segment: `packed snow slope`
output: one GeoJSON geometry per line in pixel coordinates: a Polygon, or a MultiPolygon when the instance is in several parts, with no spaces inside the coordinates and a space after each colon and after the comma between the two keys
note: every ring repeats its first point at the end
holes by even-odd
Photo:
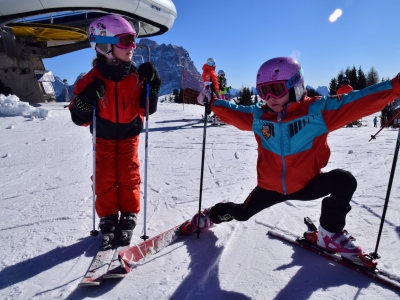
{"type": "MultiPolygon", "coordinates": [[[[301,235],[305,230],[303,219],[307,215],[318,225],[321,199],[309,202],[289,201],[265,210],[246,222],[234,221],[216,226],[203,232],[198,240],[195,234],[182,239],[142,262],[123,280],[107,280],[99,287],[77,287],[92,259],[99,244],[99,236],[93,238],[88,234],[92,228],[92,194],[90,177],[92,173],[92,141],[88,128],[75,126],[71,121],[69,112],[64,103],[49,103],[40,106],[42,114],[30,106],[26,114],[15,108],[13,117],[6,113],[7,106],[16,107],[14,99],[0,109],[0,248],[0,299],[270,299],[399,299],[400,293],[376,282],[363,275],[302,249],[294,247],[267,235],[268,230],[278,228],[301,235]]],[[[194,215],[198,209],[203,131],[201,124],[197,122],[204,110],[200,106],[159,103],[158,111],[149,118],[147,235],[153,236],[180,223],[194,215]]],[[[358,180],[358,188],[351,202],[352,210],[348,215],[346,228],[367,252],[374,252],[383,209],[398,131],[391,128],[385,129],[372,142],[367,141],[380,128],[373,128],[372,115],[362,120],[363,126],[359,128],[342,128],[330,134],[331,159],[324,171],[341,168],[351,171],[358,180]]],[[[256,185],[256,142],[251,132],[246,132],[227,126],[207,127],[202,207],[206,208],[224,199],[241,204],[256,185]]],[[[400,162],[396,170],[388,209],[378,252],[382,256],[378,266],[400,277],[400,204],[400,162]]],[[[139,243],[144,229],[144,202],[132,243],[139,243]]],[[[140,149],[141,173],[144,182],[145,135],[142,133],[140,149]]]]}

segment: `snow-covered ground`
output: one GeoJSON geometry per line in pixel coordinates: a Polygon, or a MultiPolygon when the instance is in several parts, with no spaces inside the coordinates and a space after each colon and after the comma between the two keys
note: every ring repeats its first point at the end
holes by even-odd
{"type": "MultiPolygon", "coordinates": [[[[301,235],[305,228],[303,217],[308,216],[318,224],[321,201],[302,202],[289,201],[263,211],[246,222],[232,222],[216,226],[200,235],[200,240],[193,235],[180,240],[139,264],[124,280],[107,280],[99,287],[77,287],[95,254],[99,237],[88,236],[92,226],[92,195],[90,178],[92,171],[92,143],[88,128],[75,126],[64,103],[50,103],[35,107],[15,108],[13,117],[6,113],[7,109],[3,97],[0,109],[0,206],[0,299],[288,299],[399,299],[400,293],[351,270],[307,251],[267,236],[268,229],[281,228],[301,235]]],[[[203,127],[192,127],[203,112],[203,107],[160,102],[158,112],[150,117],[148,175],[147,234],[153,236],[191,217],[198,208],[203,127]]],[[[347,228],[367,252],[374,251],[388,183],[398,131],[390,128],[383,130],[374,141],[367,141],[379,129],[372,126],[373,115],[363,119],[363,126],[359,128],[343,128],[329,135],[332,154],[330,162],[325,169],[343,168],[351,171],[358,179],[358,188],[352,201],[352,209],[347,219],[347,228]]],[[[229,125],[207,128],[202,208],[226,199],[235,202],[243,202],[256,183],[256,144],[252,133],[240,131],[229,125]]],[[[382,257],[379,261],[380,267],[400,277],[400,207],[399,162],[395,175],[388,209],[378,252],[382,257]]],[[[139,243],[144,227],[142,210],[132,243],[139,243]]],[[[140,145],[141,173],[144,174],[144,134],[140,145]]],[[[9,99],[8,106],[17,105],[16,99],[9,99]]]]}

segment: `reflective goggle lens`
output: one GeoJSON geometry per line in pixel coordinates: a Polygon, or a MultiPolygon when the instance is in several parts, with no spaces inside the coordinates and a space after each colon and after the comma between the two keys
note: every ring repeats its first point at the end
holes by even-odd
{"type": "Polygon", "coordinates": [[[215,66],[215,62],[208,62],[208,65],[211,66],[215,66]]]}
{"type": "Polygon", "coordinates": [[[257,89],[258,93],[262,99],[266,100],[268,96],[269,95],[275,98],[279,98],[286,94],[288,90],[286,87],[285,82],[277,82],[273,83],[268,83],[263,85],[257,86],[257,89]]]}
{"type": "Polygon", "coordinates": [[[134,35],[130,34],[128,34],[124,35],[118,36],[119,40],[119,42],[116,46],[123,49],[128,49],[126,48],[132,47],[134,50],[136,47],[135,43],[135,39],[134,35]]]}

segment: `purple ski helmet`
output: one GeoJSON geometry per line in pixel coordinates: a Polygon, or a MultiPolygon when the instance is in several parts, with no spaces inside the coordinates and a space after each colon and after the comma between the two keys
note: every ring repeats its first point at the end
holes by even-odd
{"type": "MultiPolygon", "coordinates": [[[[102,36],[113,37],[125,34],[132,34],[136,39],[136,33],[132,26],[127,20],[120,16],[114,15],[107,15],[97,19],[90,24],[89,31],[89,35],[96,36],[102,36]]],[[[102,44],[94,42],[90,42],[91,48],[100,53],[112,59],[114,58],[112,55],[112,48],[111,44],[102,44]]]]}
{"type": "Polygon", "coordinates": [[[262,92],[263,86],[266,86],[271,83],[280,82],[284,83],[281,92],[284,94],[292,90],[294,93],[292,97],[296,99],[291,99],[288,101],[294,101],[299,102],[304,96],[306,92],[304,85],[304,80],[303,71],[299,63],[295,59],[288,57],[278,57],[269,60],[263,63],[257,72],[257,76],[256,80],[257,88],[259,95],[263,94],[262,92]]]}

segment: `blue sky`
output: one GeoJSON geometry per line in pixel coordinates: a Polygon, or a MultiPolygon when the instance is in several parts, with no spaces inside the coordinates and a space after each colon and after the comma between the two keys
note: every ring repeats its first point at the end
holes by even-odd
{"type": "MultiPolygon", "coordinates": [[[[160,44],[171,44],[185,48],[199,71],[209,56],[216,60],[217,69],[223,69],[226,73],[229,85],[236,88],[255,86],[256,73],[260,65],[268,59],[279,56],[291,56],[297,58],[305,71],[305,84],[316,88],[323,85],[328,86],[331,78],[336,77],[340,70],[349,67],[361,67],[366,73],[373,67],[377,70],[379,77],[392,78],[400,71],[400,0],[342,0],[332,1],[310,0],[303,1],[289,0],[282,1],[262,0],[213,0],[192,1],[188,0],[173,0],[177,10],[178,16],[171,30],[162,35],[150,38],[160,44]],[[329,16],[337,9],[341,9],[343,13],[335,22],[329,22],[329,16]]],[[[57,57],[43,60],[46,68],[58,76],[72,84],[80,73],[89,71],[94,52],[91,48],[57,57]]]]}

